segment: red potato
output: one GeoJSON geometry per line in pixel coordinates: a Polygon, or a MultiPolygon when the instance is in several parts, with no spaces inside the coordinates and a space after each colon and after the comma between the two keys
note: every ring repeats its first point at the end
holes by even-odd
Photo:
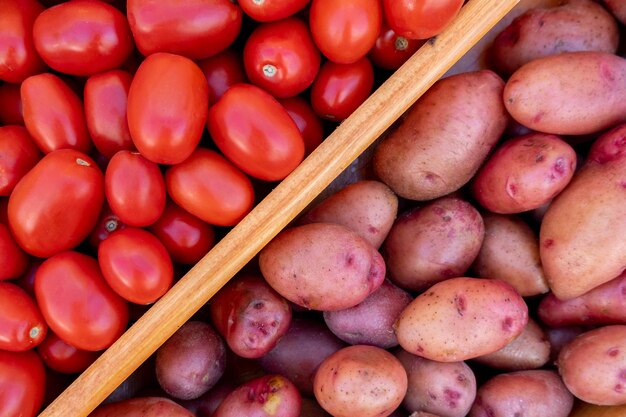
{"type": "Polygon", "coordinates": [[[169,417],[195,417],[192,413],[187,410],[170,399],[157,397],[139,397],[108,404],[101,406],[91,413],[88,417],[117,417],[122,415],[126,417],[160,417],[166,415],[169,417]]]}
{"type": "Polygon", "coordinates": [[[619,20],[622,24],[626,24],[626,5],[620,0],[603,0],[604,3],[617,20],[619,20]]]}

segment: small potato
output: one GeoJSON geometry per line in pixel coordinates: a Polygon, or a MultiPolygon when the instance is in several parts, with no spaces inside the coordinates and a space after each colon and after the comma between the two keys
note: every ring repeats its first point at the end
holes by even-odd
{"type": "Polygon", "coordinates": [[[500,280],[460,277],[446,280],[434,285],[424,293],[416,297],[401,314],[396,325],[396,333],[401,347],[411,353],[432,360],[444,362],[457,362],[494,352],[507,344],[522,332],[528,321],[528,309],[523,299],[510,284],[500,280]]]}
{"type": "Polygon", "coordinates": [[[603,0],[604,3],[616,19],[618,19],[622,24],[626,24],[626,3],[622,0],[603,0]]]}
{"type": "Polygon", "coordinates": [[[160,417],[164,416],[173,417],[195,417],[191,412],[167,398],[153,397],[140,397],[121,401],[105,405],[98,408],[89,415],[89,417],[117,417],[121,416],[128,417],[160,417]]]}
{"type": "Polygon", "coordinates": [[[389,416],[401,403],[407,391],[407,375],[402,365],[397,358],[387,351],[377,347],[364,345],[357,345],[347,347],[338,351],[324,360],[318,369],[314,381],[314,393],[319,404],[334,417],[379,417],[389,416]]]}

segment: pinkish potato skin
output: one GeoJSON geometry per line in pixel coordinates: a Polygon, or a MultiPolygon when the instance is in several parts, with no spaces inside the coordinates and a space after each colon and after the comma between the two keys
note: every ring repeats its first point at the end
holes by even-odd
{"type": "Polygon", "coordinates": [[[466,201],[453,197],[442,197],[420,208],[411,209],[400,216],[392,228],[382,248],[382,252],[386,262],[388,276],[391,281],[402,288],[413,291],[421,291],[442,280],[464,275],[477,255],[484,240],[484,226],[482,218],[476,209],[466,201]]]}
{"type": "Polygon", "coordinates": [[[195,417],[191,412],[167,398],[153,397],[144,397],[140,398],[135,398],[105,405],[98,408],[88,416],[91,417],[117,417],[121,416],[128,417],[160,417],[164,416],[173,417],[195,417]]]}
{"type": "Polygon", "coordinates": [[[622,0],[603,0],[604,3],[614,16],[617,19],[623,24],[626,24],[626,3],[622,0]]]}

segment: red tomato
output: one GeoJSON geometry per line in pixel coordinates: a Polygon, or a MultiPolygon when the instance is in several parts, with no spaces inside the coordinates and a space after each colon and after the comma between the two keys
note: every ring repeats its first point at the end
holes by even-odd
{"type": "Polygon", "coordinates": [[[465,0],[382,0],[384,15],[391,28],[399,35],[411,39],[426,39],[437,35],[456,17],[465,0]]]}
{"type": "Polygon", "coordinates": [[[33,417],[37,415],[43,403],[46,387],[46,380],[45,369],[40,358],[34,351],[16,352],[0,351],[0,415],[10,417],[16,416],[25,417],[33,417]]]}
{"type": "Polygon", "coordinates": [[[13,279],[17,278],[25,272],[29,262],[29,257],[19,246],[11,234],[7,225],[0,223],[0,281],[13,279]]]}
{"type": "Polygon", "coordinates": [[[294,121],[301,133],[305,144],[305,155],[309,155],[323,140],[325,135],[324,130],[324,126],[322,121],[313,110],[309,102],[299,95],[294,97],[278,100],[294,121]]]}
{"type": "Polygon", "coordinates": [[[408,39],[402,36],[397,35],[385,22],[383,26],[374,46],[368,53],[368,57],[375,66],[389,70],[394,70],[398,68],[403,64],[425,43],[425,40],[420,40],[408,39]]]}
{"type": "Polygon", "coordinates": [[[127,107],[128,95],[132,79],[132,75],[122,70],[113,70],[92,76],[86,82],[84,89],[84,103],[86,123],[91,138],[97,150],[105,157],[109,159],[117,152],[121,150],[136,150],[130,135],[127,118],[127,107]]]}
{"type": "Polygon", "coordinates": [[[38,258],[31,258],[31,259],[24,273],[17,279],[11,282],[16,284],[25,291],[29,295],[35,300],[34,284],[34,280],[36,272],[41,264],[43,260],[38,258]]]}
{"type": "Polygon", "coordinates": [[[177,0],[173,1],[151,0],[127,0],[127,7],[128,20],[138,49],[145,56],[158,52],[168,52],[185,56],[194,60],[202,59],[217,54],[232,44],[240,32],[243,14],[241,9],[236,3],[229,0],[177,0]]]}
{"type": "Polygon", "coordinates": [[[193,61],[181,56],[165,53],[156,53],[145,59],[139,67],[131,84],[128,99],[128,124],[134,144],[144,157],[156,163],[165,164],[175,164],[183,161],[192,153],[200,141],[208,110],[208,85],[203,73],[193,61]]]}
{"type": "Polygon", "coordinates": [[[222,52],[214,56],[198,62],[198,64],[203,72],[208,82],[209,94],[209,105],[216,103],[227,90],[234,84],[247,82],[246,76],[241,55],[232,49],[227,49],[222,52]]]}
{"type": "Polygon", "coordinates": [[[48,327],[38,307],[33,299],[21,288],[15,284],[7,282],[0,282],[0,305],[2,308],[0,311],[0,349],[11,351],[23,351],[28,350],[37,346],[44,340],[48,327]]]}
{"type": "Polygon", "coordinates": [[[256,0],[239,0],[239,4],[245,13],[253,19],[262,22],[266,22],[275,21],[286,18],[295,14],[304,8],[311,0],[266,0],[262,1],[256,0]]]}
{"type": "Polygon", "coordinates": [[[293,17],[279,21],[260,25],[250,34],[245,45],[243,53],[245,70],[250,82],[264,89],[274,96],[279,98],[290,97],[298,94],[310,86],[318,72],[321,60],[320,53],[314,43],[307,25],[300,19],[293,17]]]}
{"type": "Polygon", "coordinates": [[[42,158],[36,166],[24,176],[15,188],[9,199],[8,212],[9,225],[18,244],[25,250],[35,256],[46,258],[62,251],[72,249],[87,237],[96,224],[104,199],[104,181],[102,173],[93,160],[83,153],[73,150],[65,149],[52,152],[42,158]]]}
{"type": "Polygon", "coordinates": [[[184,209],[206,222],[217,226],[232,226],[236,224],[252,209],[254,202],[254,190],[251,182],[248,177],[230,162],[218,153],[208,149],[198,148],[190,157],[183,162],[169,168],[166,172],[165,176],[167,192],[176,203],[184,209]]]}
{"type": "Polygon", "coordinates": [[[380,0],[312,0],[309,18],[311,32],[316,43],[322,53],[333,62],[346,64],[355,62],[366,55],[369,50],[373,47],[380,31],[382,22],[382,11],[380,0]]]}
{"type": "Polygon", "coordinates": [[[0,85],[0,124],[5,125],[24,125],[24,122],[22,112],[22,105],[20,89],[20,84],[15,84],[5,83],[0,85]]]}
{"type": "Polygon", "coordinates": [[[311,103],[314,110],[321,117],[329,120],[340,121],[345,119],[365,101],[371,92],[374,81],[374,74],[372,66],[368,59],[365,57],[352,64],[338,64],[328,61],[323,65],[318,76],[311,89],[311,103]]]}
{"type": "Polygon", "coordinates": [[[283,107],[268,93],[258,87],[247,84],[239,84],[230,88],[223,96],[220,101],[210,108],[207,125],[209,132],[215,143],[225,156],[246,173],[256,178],[267,181],[275,181],[283,179],[299,165],[304,155],[304,141],[295,123],[283,107]]]}
{"type": "Polygon", "coordinates": [[[109,237],[109,235],[118,230],[125,228],[126,226],[119,218],[116,214],[115,215],[105,201],[96,225],[89,235],[88,240],[92,248],[97,250],[102,241],[109,237]]]}
{"type": "Polygon", "coordinates": [[[96,0],[75,0],[51,7],[40,14],[35,21],[33,28],[33,37],[36,50],[48,66],[60,72],[73,75],[87,76],[120,67],[130,55],[134,48],[133,38],[126,18],[123,13],[114,7],[104,2],[96,0]]]}
{"type": "Polygon", "coordinates": [[[0,223],[3,224],[7,224],[8,226],[8,198],[6,197],[0,197],[0,223]]]}
{"type": "Polygon", "coordinates": [[[82,102],[76,93],[59,77],[50,73],[45,73],[30,77],[21,84],[21,92],[24,120],[26,127],[37,145],[45,154],[54,150],[68,148],[74,149],[87,153],[92,149],[92,143],[87,130],[82,102]]]}
{"type": "Polygon", "coordinates": [[[102,275],[96,260],[86,255],[72,251],[66,251],[53,256],[43,262],[36,273],[35,286],[36,298],[42,313],[50,328],[67,343],[80,349],[91,351],[98,351],[109,347],[124,331],[128,322],[128,304],[108,286],[102,275]]]}
{"type": "Polygon", "coordinates": [[[33,43],[32,30],[35,19],[45,8],[35,0],[3,0],[1,4],[0,23],[0,79],[12,83],[20,83],[28,77],[45,71],[45,65],[37,53],[33,43]]]}
{"type": "Polygon", "coordinates": [[[148,226],[156,221],[161,215],[165,205],[166,197],[166,192],[164,179],[159,167],[156,163],[152,162],[145,158],[139,153],[124,150],[118,152],[110,160],[105,173],[105,193],[107,201],[111,209],[125,225],[140,227],[148,226]]]}
{"type": "Polygon", "coordinates": [[[99,353],[78,349],[68,344],[52,332],[49,332],[44,340],[37,348],[37,352],[42,360],[46,367],[60,373],[69,374],[73,374],[82,372],[98,358],[99,353]]]}
{"type": "Polygon", "coordinates": [[[42,155],[39,149],[33,141],[28,132],[23,126],[0,126],[0,151],[2,155],[0,158],[0,184],[0,196],[8,196],[12,191],[19,180],[41,159],[42,155]]]}

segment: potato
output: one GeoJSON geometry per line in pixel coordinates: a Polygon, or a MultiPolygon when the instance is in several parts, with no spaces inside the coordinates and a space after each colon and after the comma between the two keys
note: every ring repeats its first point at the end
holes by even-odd
{"type": "Polygon", "coordinates": [[[281,295],[297,305],[310,309],[325,311],[349,308],[361,302],[382,284],[385,277],[385,263],[379,252],[355,232],[343,226],[329,223],[313,223],[287,229],[278,234],[260,253],[259,264],[262,274],[270,285],[281,295]]]}
{"type": "Polygon", "coordinates": [[[485,230],[485,237],[479,252],[472,266],[472,270],[480,277],[496,277],[511,284],[523,297],[532,296],[548,292],[549,288],[541,264],[539,252],[539,239],[527,223],[516,216],[488,213],[482,213],[485,230]]]}
{"type": "Polygon", "coordinates": [[[459,189],[470,180],[505,130],[508,118],[502,102],[503,80],[492,71],[483,70],[450,76],[435,83],[407,112],[398,126],[383,138],[375,150],[372,163],[376,175],[398,195],[407,199],[423,201],[441,197],[459,189]]]}
{"type": "Polygon", "coordinates": [[[443,417],[462,417],[466,416],[473,403],[476,393],[476,378],[470,367],[463,362],[441,362],[433,361],[414,355],[398,348],[395,354],[406,370],[408,377],[408,389],[402,405],[410,412],[427,412],[443,417]]]}
{"type": "Polygon", "coordinates": [[[475,402],[468,417],[508,417],[512,416],[535,417],[568,417],[573,406],[573,398],[566,388],[556,372],[548,370],[526,370],[496,375],[481,386],[478,390],[475,402]]]}
{"type": "Polygon", "coordinates": [[[626,24],[626,3],[622,0],[602,0],[606,6],[614,16],[616,18],[623,24],[626,24]]]}
{"type": "Polygon", "coordinates": [[[550,8],[542,7],[532,8],[517,18],[496,37],[490,50],[490,57],[495,70],[506,77],[523,65],[535,59],[564,52],[585,51],[600,51],[610,53],[616,53],[619,41],[619,31],[615,19],[600,5],[590,0],[569,0],[565,4],[550,8]]]}
{"type": "Polygon", "coordinates": [[[178,403],[193,413],[197,417],[210,417],[221,403],[236,387],[233,383],[222,378],[216,385],[204,394],[196,399],[190,400],[177,400],[178,403]]]}
{"type": "Polygon", "coordinates": [[[164,416],[173,417],[196,417],[191,412],[167,398],[153,397],[138,397],[104,405],[99,407],[88,416],[91,417],[117,417],[121,416],[128,417],[160,417],[164,416]]]}
{"type": "Polygon", "coordinates": [[[394,224],[383,246],[382,251],[386,264],[389,279],[397,285],[407,290],[421,291],[442,280],[464,275],[478,254],[484,238],[484,227],[482,218],[476,209],[466,201],[453,197],[442,197],[420,208],[414,208],[402,214],[394,224]]]}
{"type": "Polygon", "coordinates": [[[626,59],[606,52],[568,52],[534,60],[524,65],[511,76],[505,86],[503,95],[506,108],[512,117],[522,124],[533,130],[560,135],[581,135],[595,133],[626,121],[626,100],[622,99],[626,91],[626,59]]]}
{"type": "Polygon", "coordinates": [[[341,349],[324,360],[318,369],[314,381],[314,393],[319,404],[334,417],[379,417],[389,416],[401,403],[407,391],[407,375],[402,365],[397,358],[387,351],[377,347],[364,345],[355,345],[341,349]]]}
{"type": "Polygon", "coordinates": [[[513,138],[499,145],[494,153],[478,171],[471,184],[472,194],[479,204],[494,213],[508,214],[519,213],[535,209],[547,203],[565,188],[572,178],[576,167],[577,157],[573,148],[558,136],[539,133],[533,133],[519,137],[513,138]]]}
{"type": "Polygon", "coordinates": [[[555,296],[560,299],[568,299],[580,296],[598,286],[619,276],[626,265],[626,218],[623,214],[626,203],[626,125],[621,125],[606,133],[596,140],[590,149],[587,160],[581,169],[576,173],[568,186],[550,205],[542,221],[540,231],[540,254],[544,271],[551,289],[555,296]]]}
{"type": "Polygon", "coordinates": [[[387,235],[397,215],[398,209],[398,198],[388,186],[379,181],[363,180],[348,185],[335,193],[310,210],[299,220],[299,224],[321,222],[341,224],[354,231],[367,240],[374,248],[379,248],[387,235]]]}
{"type": "Polygon", "coordinates": [[[528,309],[523,299],[510,284],[500,280],[460,277],[446,280],[434,285],[424,293],[416,297],[401,314],[396,325],[396,332],[400,346],[406,351],[428,359],[444,362],[455,362],[470,359],[493,352],[502,348],[522,332],[528,321],[528,309]]]}

